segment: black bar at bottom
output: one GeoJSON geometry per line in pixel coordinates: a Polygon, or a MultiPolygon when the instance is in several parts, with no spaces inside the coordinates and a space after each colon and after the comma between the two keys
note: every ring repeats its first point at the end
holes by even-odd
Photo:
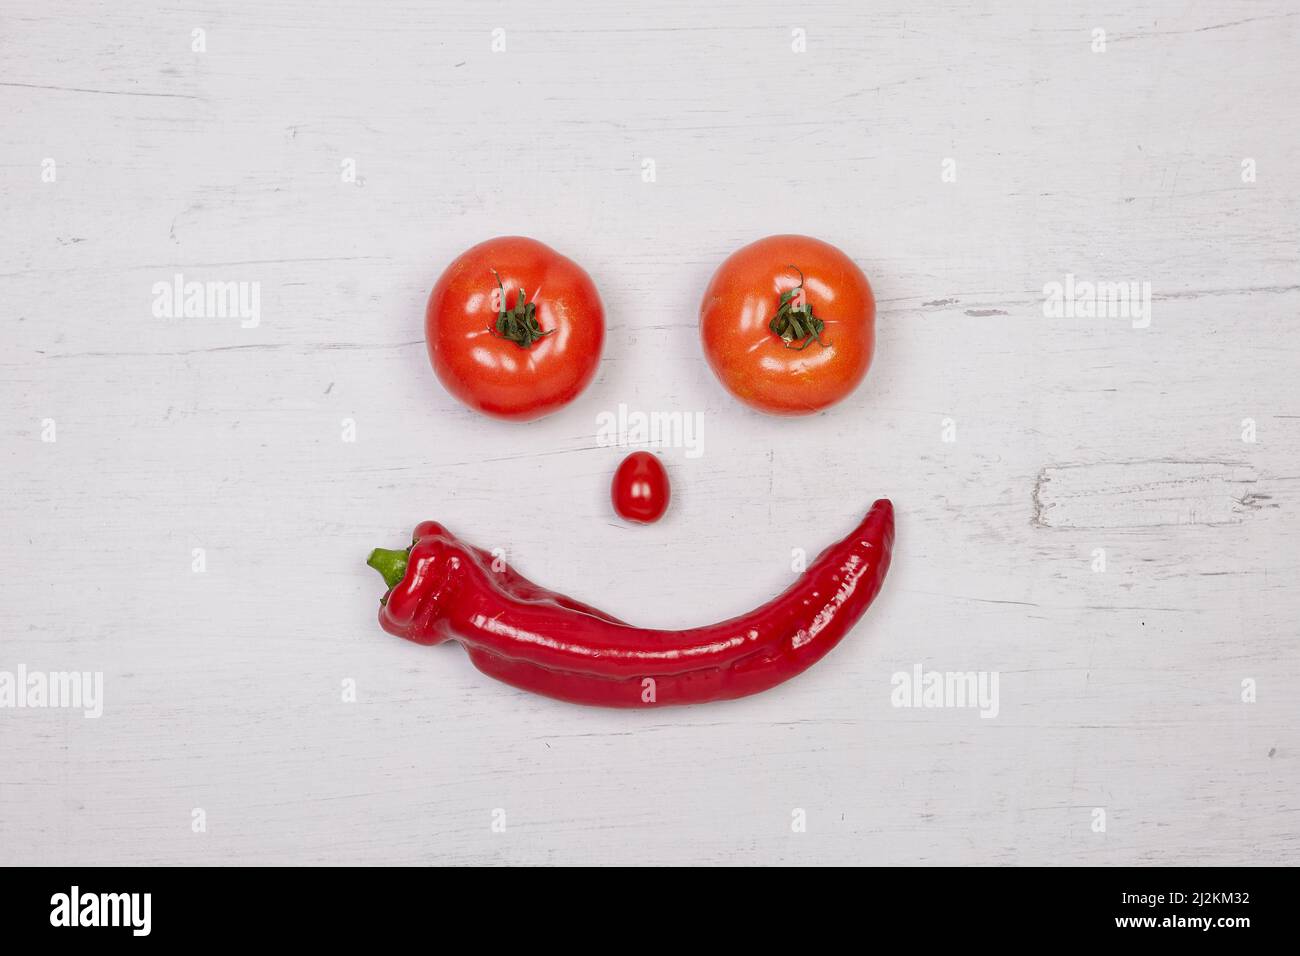
{"type": "Polygon", "coordinates": [[[13,868],[0,871],[0,920],[6,942],[80,943],[165,941],[207,943],[286,940],[331,945],[430,931],[430,922],[498,931],[531,925],[541,937],[558,931],[568,936],[622,924],[625,938],[665,946],[682,927],[700,921],[729,923],[738,937],[767,925],[851,933],[864,942],[882,932],[921,933],[927,943],[954,940],[1130,939],[1180,944],[1198,938],[1223,943],[1267,940],[1289,926],[1293,870],[1277,868],[1074,869],[864,869],[859,872],[705,872],[675,875],[622,873],[612,878],[590,874],[477,869],[435,873],[417,869],[299,868],[182,869],[178,868],[13,868]]]}

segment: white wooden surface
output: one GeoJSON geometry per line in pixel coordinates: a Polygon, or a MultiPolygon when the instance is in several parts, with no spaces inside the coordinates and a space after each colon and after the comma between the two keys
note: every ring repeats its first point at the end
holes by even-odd
{"type": "Polygon", "coordinates": [[[1300,203],[1296,197],[1299,7],[1293,2],[1031,4],[783,3],[511,3],[4,3],[0,31],[0,380],[3,384],[0,669],[103,671],[104,717],[59,710],[0,710],[0,863],[1279,863],[1298,859],[1300,500],[1300,203]],[[899,508],[898,557],[882,598],[839,650],[803,677],[763,696],[722,705],[626,714],[570,707],[519,693],[477,674],[457,647],[423,649],[382,634],[373,619],[381,586],[363,557],[434,516],[549,585],[654,626],[688,625],[746,610],[789,581],[791,548],[818,549],[844,532],[877,494],[899,508]],[[548,241],[588,266],[608,306],[608,347],[596,384],[563,414],[523,427],[489,422],[452,403],[430,374],[422,340],[422,302],[443,264],[473,241],[515,231],[548,241]],[[872,279],[880,302],[877,363],[854,399],[810,421],[770,420],[738,406],[712,381],[696,342],[696,306],[709,274],[738,245],[779,230],[813,233],[850,251],[872,279]],[[607,508],[607,480],[624,451],[596,445],[595,415],[622,402],[635,409],[703,413],[704,455],[664,451],[677,497],[668,519],[649,529],[622,526],[607,508]],[[1000,673],[1000,715],[891,707],[890,676],[914,666],[1000,673]],[[1065,276],[1152,283],[1152,321],[1044,318],[1042,287],[1065,276]],[[188,280],[260,282],[262,321],[153,318],[151,287],[180,271],[188,280]]]}

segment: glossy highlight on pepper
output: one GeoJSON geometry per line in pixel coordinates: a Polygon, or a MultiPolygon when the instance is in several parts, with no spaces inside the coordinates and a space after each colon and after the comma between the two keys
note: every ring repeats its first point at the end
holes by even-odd
{"type": "Polygon", "coordinates": [[[636,628],[581,602],[540,587],[481,549],[470,547],[441,525],[429,521],[417,526],[408,552],[377,550],[368,562],[383,574],[390,587],[381,604],[379,622],[386,631],[423,645],[459,640],[479,670],[514,686],[574,703],[616,707],[662,706],[738,698],[768,689],[806,670],[842,640],[878,594],[890,565],[894,536],[893,504],[881,498],[849,535],[827,548],[787,590],[753,611],[717,624],[681,630],[636,628]]]}

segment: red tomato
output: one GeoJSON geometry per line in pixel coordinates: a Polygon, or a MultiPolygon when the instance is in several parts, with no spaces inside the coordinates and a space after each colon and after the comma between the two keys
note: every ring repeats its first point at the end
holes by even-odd
{"type": "Polygon", "coordinates": [[[808,236],[778,235],[759,240],[735,252],[717,269],[704,295],[700,312],[700,334],[707,360],[724,387],[743,402],[762,411],[779,415],[799,415],[817,412],[848,396],[864,378],[873,356],[875,303],[869,282],[857,265],[838,248],[808,236]]]}
{"type": "Polygon", "coordinates": [[[494,238],[470,248],[447,267],[433,288],[426,308],[426,336],[432,368],[446,389],[470,408],[499,418],[524,421],[547,415],[573,400],[594,378],[602,349],[604,334],[604,311],[599,295],[589,275],[571,260],[536,240],[514,236],[494,238]]]}
{"type": "Polygon", "coordinates": [[[649,452],[639,451],[628,455],[615,472],[611,489],[611,497],[615,511],[626,520],[641,523],[652,523],[660,519],[668,507],[670,499],[669,481],[665,468],[657,457],[649,452]]]}

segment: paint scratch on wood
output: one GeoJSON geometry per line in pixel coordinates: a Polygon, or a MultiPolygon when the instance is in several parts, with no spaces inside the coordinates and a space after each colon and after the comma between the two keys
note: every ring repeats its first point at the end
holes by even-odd
{"type": "Polygon", "coordinates": [[[1251,465],[1240,462],[1201,460],[1152,459],[1090,464],[1047,465],[1038,473],[1032,493],[1034,525],[1054,528],[1109,529],[1238,524],[1249,514],[1269,505],[1270,495],[1258,491],[1259,478],[1251,465]]]}

